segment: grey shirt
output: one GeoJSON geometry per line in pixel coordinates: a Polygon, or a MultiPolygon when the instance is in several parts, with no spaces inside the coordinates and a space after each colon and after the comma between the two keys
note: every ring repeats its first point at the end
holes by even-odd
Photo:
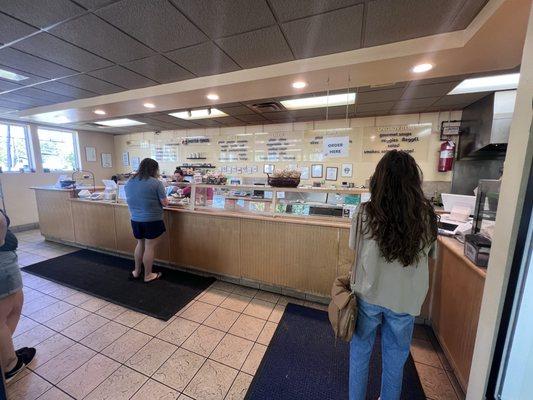
{"type": "MultiPolygon", "coordinates": [[[[358,265],[354,265],[355,275],[355,284],[351,287],[355,294],[366,302],[387,308],[397,313],[405,313],[415,316],[419,315],[428,291],[429,283],[428,256],[434,257],[435,243],[423,251],[417,263],[404,267],[399,261],[387,262],[382,256],[377,242],[365,235],[360,243],[360,255],[356,259],[358,265]]],[[[356,239],[356,217],[354,216],[350,232],[349,244],[350,248],[355,249],[356,239]]]]}
{"type": "Polygon", "coordinates": [[[136,177],[132,177],[126,184],[125,189],[127,201],[132,221],[141,222],[147,222],[163,220],[163,208],[161,201],[166,199],[166,193],[163,184],[157,179],[152,177],[141,180],[136,177]]]}

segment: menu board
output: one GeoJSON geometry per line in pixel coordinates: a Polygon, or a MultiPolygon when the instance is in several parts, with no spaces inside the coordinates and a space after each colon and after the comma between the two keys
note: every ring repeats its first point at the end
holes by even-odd
{"type": "Polygon", "coordinates": [[[232,162],[245,162],[250,160],[251,147],[248,139],[240,136],[236,136],[234,137],[226,137],[222,138],[217,141],[218,149],[218,161],[223,163],[232,162]]]}
{"type": "Polygon", "coordinates": [[[168,143],[170,144],[153,145],[151,149],[151,155],[154,160],[162,162],[175,162],[177,159],[178,148],[179,144],[175,143],[168,143]]]}
{"type": "Polygon", "coordinates": [[[282,132],[278,133],[271,133],[264,135],[255,136],[255,162],[289,162],[300,161],[302,157],[302,148],[303,134],[296,134],[294,132],[289,136],[282,132]]]}
{"type": "Polygon", "coordinates": [[[364,129],[363,136],[362,158],[364,162],[378,162],[386,152],[392,150],[399,150],[407,152],[416,157],[418,161],[427,161],[429,140],[432,130],[432,124],[413,124],[413,125],[379,127],[369,127],[364,129]]]}

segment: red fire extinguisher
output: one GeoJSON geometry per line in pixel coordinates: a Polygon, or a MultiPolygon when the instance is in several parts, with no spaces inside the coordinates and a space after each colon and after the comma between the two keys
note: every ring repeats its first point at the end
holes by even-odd
{"type": "Polygon", "coordinates": [[[438,172],[444,172],[451,171],[452,169],[455,152],[455,143],[450,140],[442,143],[440,147],[440,151],[438,167],[438,172]]]}

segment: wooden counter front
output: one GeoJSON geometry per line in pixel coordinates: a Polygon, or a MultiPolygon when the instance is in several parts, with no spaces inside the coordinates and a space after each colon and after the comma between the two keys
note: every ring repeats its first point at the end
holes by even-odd
{"type": "Polygon", "coordinates": [[[72,191],[64,190],[35,190],[36,199],[39,221],[39,226],[42,234],[46,237],[52,239],[57,239],[69,242],[76,242],[75,238],[72,211],[70,199],[72,195],[72,191]]]}

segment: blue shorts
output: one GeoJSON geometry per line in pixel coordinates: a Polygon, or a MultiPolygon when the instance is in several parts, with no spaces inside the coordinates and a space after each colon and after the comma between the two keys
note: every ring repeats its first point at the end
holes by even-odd
{"type": "Polygon", "coordinates": [[[144,222],[138,222],[132,220],[131,223],[134,236],[137,239],[155,239],[162,235],[166,230],[163,220],[144,222]]]}
{"type": "Polygon", "coordinates": [[[13,251],[7,251],[5,252],[0,252],[0,299],[2,299],[21,290],[23,285],[21,274],[18,264],[18,259],[16,253],[13,251]]]}

